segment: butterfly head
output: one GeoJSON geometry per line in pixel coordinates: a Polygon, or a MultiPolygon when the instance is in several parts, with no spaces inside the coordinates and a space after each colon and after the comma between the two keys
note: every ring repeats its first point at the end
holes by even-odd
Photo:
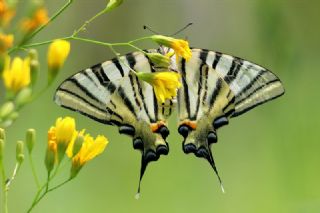
{"type": "Polygon", "coordinates": [[[151,125],[144,121],[140,120],[134,126],[125,125],[120,127],[119,130],[120,133],[129,135],[132,137],[133,147],[134,149],[138,150],[142,153],[140,175],[138,193],[140,192],[140,184],[148,164],[153,161],[157,161],[161,155],[167,155],[169,151],[169,147],[166,141],[167,136],[169,135],[169,131],[165,124],[160,122],[160,123],[153,124],[151,125]]]}

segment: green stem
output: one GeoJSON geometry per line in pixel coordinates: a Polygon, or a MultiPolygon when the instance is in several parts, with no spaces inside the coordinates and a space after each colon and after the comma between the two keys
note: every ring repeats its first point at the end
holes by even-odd
{"type": "Polygon", "coordinates": [[[1,161],[0,159],[0,165],[2,181],[1,180],[2,184],[1,183],[2,187],[2,209],[4,213],[7,213],[8,212],[7,199],[6,181],[6,177],[5,170],[3,163],[2,159],[1,161]]]}
{"type": "Polygon", "coordinates": [[[18,163],[16,163],[15,166],[13,173],[11,177],[11,178],[6,181],[6,190],[8,193],[9,189],[9,188],[12,183],[12,182],[15,178],[20,167],[20,164],[18,163]]]}
{"type": "Polygon", "coordinates": [[[44,197],[46,195],[50,192],[59,188],[67,183],[73,179],[71,178],[70,178],[65,181],[50,189],[46,188],[45,192],[39,197],[37,197],[36,201],[35,199],[31,206],[28,210],[27,213],[28,211],[28,213],[32,211],[32,210],[44,197]]]}
{"type": "Polygon", "coordinates": [[[39,27],[38,29],[31,33],[25,41],[26,44],[29,41],[40,32],[53,21],[65,10],[72,4],[73,0],[68,0],[68,2],[59,9],[53,16],[49,18],[48,22],[39,27]]]}
{"type": "Polygon", "coordinates": [[[44,24],[31,33],[27,38],[23,40],[23,43],[19,44],[16,46],[12,48],[8,51],[8,55],[9,54],[26,46],[26,45],[24,46],[25,43],[27,43],[33,38],[47,26],[53,21],[63,12],[72,4],[73,0],[68,0],[68,2],[63,5],[54,15],[49,18],[48,22],[44,24]]]}
{"type": "Polygon", "coordinates": [[[145,37],[139,38],[128,42],[130,43],[130,44],[142,41],[142,40],[146,40],[151,39],[151,36],[147,36],[145,37]]]}
{"type": "Polygon", "coordinates": [[[86,28],[86,26],[96,19],[97,18],[102,15],[106,13],[107,12],[109,11],[105,9],[96,14],[88,20],[84,22],[84,23],[81,27],[74,31],[74,34],[73,32],[72,37],[76,36],[77,35],[86,28]]]}
{"type": "Polygon", "coordinates": [[[45,191],[48,191],[49,187],[50,177],[50,173],[48,170],[47,177],[46,187],[45,191]]]}
{"type": "Polygon", "coordinates": [[[32,171],[33,176],[38,190],[39,188],[40,190],[40,183],[35,169],[32,156],[30,152],[29,159],[29,161],[32,171]]]}

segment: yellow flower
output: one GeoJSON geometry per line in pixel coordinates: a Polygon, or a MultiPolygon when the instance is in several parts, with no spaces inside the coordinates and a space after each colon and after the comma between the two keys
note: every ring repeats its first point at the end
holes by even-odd
{"type": "Polygon", "coordinates": [[[174,49],[175,52],[177,56],[181,56],[187,60],[187,61],[191,58],[192,54],[190,49],[188,41],[180,39],[177,39],[170,37],[159,35],[153,35],[151,38],[156,42],[161,45],[164,45],[173,49],[174,49]]]}
{"type": "Polygon", "coordinates": [[[28,32],[26,33],[33,31],[39,27],[48,23],[49,19],[48,17],[47,10],[43,7],[39,7],[32,16],[33,17],[24,20],[21,25],[23,31],[28,32]]]}
{"type": "Polygon", "coordinates": [[[11,34],[8,35],[0,33],[0,54],[2,54],[13,45],[14,36],[11,34]]]}
{"type": "Polygon", "coordinates": [[[75,127],[75,121],[72,117],[67,117],[63,118],[59,117],[56,121],[56,122],[55,126],[52,126],[48,131],[48,141],[52,141],[56,143],[57,144],[57,148],[59,164],[61,162],[63,158],[67,148],[69,144],[72,140],[73,136],[76,132],[75,127]]]}
{"type": "Polygon", "coordinates": [[[164,103],[166,99],[170,99],[176,96],[177,94],[177,89],[181,87],[180,79],[180,75],[178,73],[171,71],[165,71],[167,72],[162,72],[148,73],[138,72],[137,74],[138,78],[145,81],[153,86],[156,97],[159,102],[164,103]]]}
{"type": "Polygon", "coordinates": [[[62,40],[54,40],[50,45],[48,51],[47,59],[49,71],[49,83],[53,82],[52,81],[56,76],[59,70],[63,65],[65,61],[69,54],[70,50],[70,44],[68,41],[62,40]]]}
{"type": "Polygon", "coordinates": [[[55,127],[55,131],[54,129],[56,140],[58,145],[61,144],[67,144],[67,145],[71,142],[73,135],[75,131],[75,122],[74,118],[68,117],[63,118],[59,117],[56,121],[55,127]]]}
{"type": "Polygon", "coordinates": [[[4,83],[6,88],[14,92],[15,93],[21,90],[22,88],[27,87],[30,83],[30,60],[28,57],[23,60],[17,56],[13,61],[11,65],[10,62],[11,60],[9,56],[6,56],[5,61],[3,76],[4,83]]]}
{"type": "Polygon", "coordinates": [[[2,26],[6,26],[10,21],[15,14],[15,11],[13,9],[9,8],[5,0],[0,0],[0,25],[2,26]]]}
{"type": "Polygon", "coordinates": [[[72,150],[74,146],[69,145],[71,149],[67,153],[69,157],[72,157],[72,159],[71,178],[75,177],[80,170],[86,163],[94,158],[103,152],[109,142],[108,142],[107,138],[101,135],[98,135],[95,139],[87,133],[84,137],[84,140],[80,149],[77,154],[73,156],[73,150],[72,150]]]}

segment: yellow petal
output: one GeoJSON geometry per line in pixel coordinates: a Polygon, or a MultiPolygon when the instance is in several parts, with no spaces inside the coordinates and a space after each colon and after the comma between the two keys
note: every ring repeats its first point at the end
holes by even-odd
{"type": "Polygon", "coordinates": [[[70,44],[68,41],[62,40],[54,40],[50,45],[48,50],[48,54],[47,58],[48,62],[48,66],[50,70],[55,70],[60,69],[63,65],[66,59],[69,54],[70,50],[70,44]]]}
{"type": "Polygon", "coordinates": [[[30,60],[28,57],[23,60],[22,59],[18,57],[14,58],[10,68],[10,58],[6,56],[5,63],[5,68],[3,74],[3,78],[5,86],[7,89],[12,91],[16,93],[17,92],[30,84],[30,60]]]}
{"type": "Polygon", "coordinates": [[[75,121],[73,118],[69,117],[61,118],[61,117],[56,120],[56,134],[56,138],[58,145],[61,144],[66,144],[66,145],[70,143],[73,135],[75,131],[75,121]]]}
{"type": "Polygon", "coordinates": [[[156,97],[159,102],[164,103],[166,99],[170,99],[174,98],[177,94],[177,89],[181,87],[180,79],[180,75],[178,73],[171,71],[163,71],[165,72],[146,73],[138,72],[137,75],[138,78],[145,81],[153,86],[156,97]]]}

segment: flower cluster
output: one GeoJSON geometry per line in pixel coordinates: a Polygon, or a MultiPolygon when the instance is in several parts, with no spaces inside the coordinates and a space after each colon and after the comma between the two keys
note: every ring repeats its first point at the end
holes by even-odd
{"type": "Polygon", "coordinates": [[[160,35],[155,35],[150,38],[157,43],[168,47],[173,49],[175,52],[170,52],[165,55],[158,53],[146,53],[147,57],[153,62],[155,66],[159,71],[152,73],[146,73],[142,71],[140,72],[136,72],[137,77],[141,80],[145,81],[153,86],[155,94],[157,99],[160,103],[164,103],[166,99],[171,99],[176,97],[178,88],[182,87],[180,81],[181,76],[177,72],[170,70],[171,56],[175,53],[177,61],[178,62],[179,57],[183,57],[187,61],[191,59],[192,54],[188,42],[184,40],[160,35]]]}
{"type": "MultiPolygon", "coordinates": [[[[16,33],[7,32],[11,24],[12,20],[15,16],[17,8],[17,1],[12,1],[0,0],[0,78],[2,78],[4,87],[6,89],[5,94],[0,95],[5,97],[3,98],[4,103],[0,104],[0,127],[4,128],[10,126],[18,118],[20,109],[36,97],[37,97],[37,93],[35,90],[35,86],[37,82],[40,69],[37,50],[23,48],[25,51],[17,57],[14,53],[21,47],[27,44],[32,39],[31,35],[37,31],[38,29],[47,24],[49,20],[46,8],[41,1],[34,1],[28,12],[29,16],[27,17],[22,17],[20,21],[18,21],[20,28],[16,33]]],[[[62,67],[70,51],[70,46],[69,42],[62,40],[55,40],[50,44],[48,51],[48,84],[43,90],[48,88],[55,78],[58,72],[62,67]]],[[[41,90],[38,94],[42,92],[41,90]]]]}
{"type": "Polygon", "coordinates": [[[90,134],[84,132],[86,130],[77,131],[75,121],[73,118],[69,117],[61,118],[61,117],[56,120],[55,125],[50,128],[48,132],[48,145],[47,152],[45,160],[45,164],[47,169],[50,174],[56,165],[60,165],[65,155],[66,154],[72,161],[71,171],[70,174],[70,178],[74,178],[85,164],[92,159],[103,152],[107,145],[108,141],[106,137],[99,135],[94,139],[90,134]]]}

